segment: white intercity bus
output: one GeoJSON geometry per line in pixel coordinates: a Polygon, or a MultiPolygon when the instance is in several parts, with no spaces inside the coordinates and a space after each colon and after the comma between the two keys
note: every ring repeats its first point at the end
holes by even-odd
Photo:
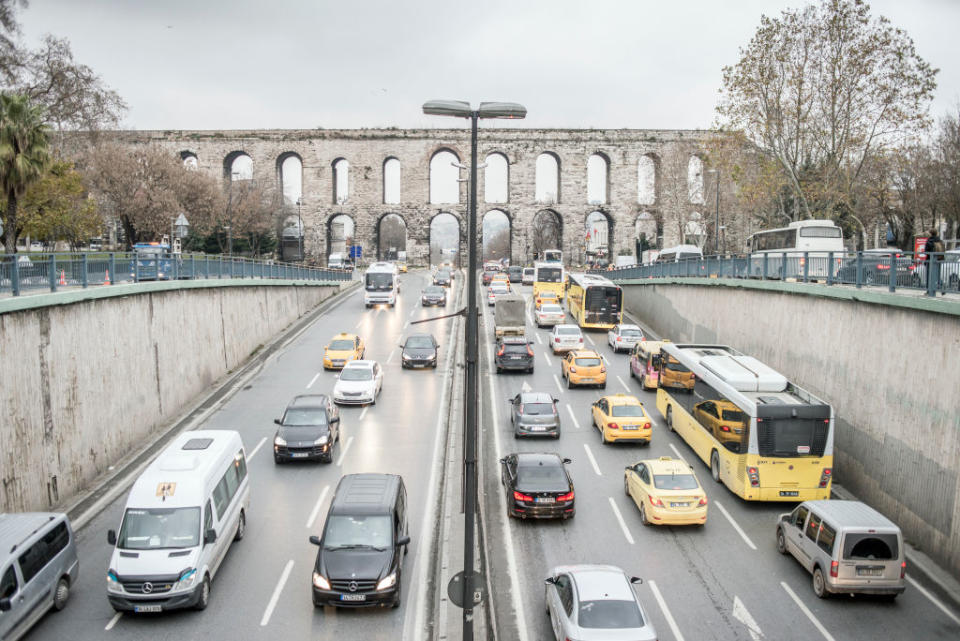
{"type": "Polygon", "coordinates": [[[803,276],[805,271],[810,276],[824,277],[828,275],[828,260],[832,251],[836,265],[841,263],[844,250],[842,230],[830,220],[804,220],[791,222],[787,227],[756,232],[747,239],[747,250],[750,255],[750,275],[755,276],[763,276],[763,265],[766,260],[766,276],[782,278],[803,276]],[[804,264],[809,260],[809,265],[804,264]]]}
{"type": "Polygon", "coordinates": [[[399,273],[396,265],[388,262],[375,262],[367,270],[364,277],[364,301],[367,308],[377,305],[387,305],[394,307],[400,290],[399,273]]]}

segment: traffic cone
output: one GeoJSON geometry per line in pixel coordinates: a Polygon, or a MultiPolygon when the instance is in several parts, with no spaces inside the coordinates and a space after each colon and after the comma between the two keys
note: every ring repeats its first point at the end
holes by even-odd
{"type": "Polygon", "coordinates": [[[110,279],[109,270],[105,270],[105,274],[104,285],[110,285],[111,283],[110,279]]]}
{"type": "Polygon", "coordinates": [[[62,268],[59,280],[59,285],[66,285],[65,272],[62,268]]]}

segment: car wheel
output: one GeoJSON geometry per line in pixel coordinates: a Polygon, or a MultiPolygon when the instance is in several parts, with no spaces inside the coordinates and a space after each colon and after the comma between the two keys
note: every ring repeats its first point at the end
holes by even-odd
{"type": "Polygon", "coordinates": [[[627,496],[630,496],[629,486],[628,479],[625,474],[624,479],[624,491],[627,496]]]}
{"type": "Polygon", "coordinates": [[[606,382],[605,382],[601,384],[600,385],[600,389],[606,389],[606,382]]]}
{"type": "Polygon", "coordinates": [[[813,591],[817,597],[822,599],[826,598],[830,595],[826,589],[825,580],[821,569],[819,566],[814,569],[812,580],[813,591]]]}
{"type": "Polygon", "coordinates": [[[776,542],[778,552],[782,554],[787,554],[788,551],[786,547],[784,534],[781,528],[777,527],[776,542]]]}
{"type": "Polygon", "coordinates": [[[640,515],[641,521],[644,526],[650,526],[651,524],[646,514],[645,508],[645,504],[641,502],[640,509],[640,515]]]}
{"type": "Polygon", "coordinates": [[[666,421],[671,432],[675,431],[674,429],[672,411],[672,406],[668,406],[667,410],[666,421]]]}
{"type": "Polygon", "coordinates": [[[245,512],[241,509],[239,516],[237,528],[234,537],[234,541],[238,541],[242,540],[245,534],[245,512]]]}
{"type": "Polygon", "coordinates": [[[605,445],[609,443],[604,430],[603,427],[599,427],[599,428],[601,439],[601,443],[605,445]]]}
{"type": "Polygon", "coordinates": [[[63,610],[66,605],[69,598],[70,591],[69,584],[66,578],[60,578],[58,582],[54,593],[53,608],[57,611],[63,610]]]}
{"type": "Polygon", "coordinates": [[[574,386],[569,376],[569,375],[565,378],[567,378],[567,385],[568,389],[572,389],[574,386]]]}
{"type": "MultiPolygon", "coordinates": [[[[629,374],[631,378],[636,378],[636,376],[632,366],[630,367],[628,367],[629,374]]],[[[641,379],[641,385],[642,383],[642,377],[641,379]]]]}
{"type": "Polygon", "coordinates": [[[209,603],[210,593],[210,581],[209,576],[204,576],[204,578],[199,589],[199,597],[197,602],[194,606],[196,610],[202,610],[206,609],[209,603]]]}
{"type": "Polygon", "coordinates": [[[710,469],[711,475],[714,481],[718,483],[721,482],[720,474],[719,461],[719,456],[717,451],[713,450],[711,454],[710,465],[710,469]]]}
{"type": "Polygon", "coordinates": [[[496,372],[497,374],[501,374],[502,372],[502,368],[498,366],[496,368],[496,372]]]}

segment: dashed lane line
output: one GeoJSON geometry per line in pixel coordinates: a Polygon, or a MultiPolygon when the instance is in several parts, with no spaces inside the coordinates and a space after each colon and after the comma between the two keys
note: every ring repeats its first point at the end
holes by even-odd
{"type": "Polygon", "coordinates": [[[550,357],[546,352],[543,352],[544,359],[548,362],[548,366],[553,367],[553,363],[551,358],[550,357]]]}
{"type": "Polygon", "coordinates": [[[323,489],[313,509],[310,514],[306,524],[307,529],[311,528],[316,519],[329,491],[330,488],[328,484],[323,489]]]}
{"type": "Polygon", "coordinates": [[[557,386],[561,393],[563,393],[563,388],[557,375],[553,373],[553,378],[557,386]]]}
{"type": "Polygon", "coordinates": [[[320,375],[318,371],[307,385],[306,388],[308,389],[312,387],[312,386],[316,381],[320,375]]]}
{"type": "Polygon", "coordinates": [[[104,629],[105,631],[109,631],[113,629],[113,628],[122,616],[124,614],[121,612],[117,612],[111,619],[107,624],[104,629]]]}
{"type": "Polygon", "coordinates": [[[541,336],[539,333],[536,333],[535,336],[538,343],[542,345],[543,343],[541,336]]]}
{"type": "Polygon", "coordinates": [[[615,516],[621,527],[624,535],[629,544],[633,545],[635,542],[614,500],[613,497],[608,497],[609,503],[613,511],[615,516]]]}
{"type": "Polygon", "coordinates": [[[677,456],[679,460],[683,461],[686,465],[687,462],[681,454],[679,450],[675,447],[673,443],[668,443],[669,446],[677,456]]]}
{"type": "Polygon", "coordinates": [[[958,617],[952,612],[939,600],[931,593],[910,576],[906,576],[906,580],[917,589],[933,603],[937,607],[956,623],[960,626],[960,617],[958,617]]]}
{"type": "Polygon", "coordinates": [[[265,443],[268,437],[262,437],[261,439],[247,457],[247,461],[251,460],[265,443]]]}
{"type": "Polygon", "coordinates": [[[627,392],[631,392],[631,389],[625,381],[618,375],[616,375],[616,377],[620,384],[625,388],[627,392]]]}
{"type": "Polygon", "coordinates": [[[649,580],[648,583],[661,610],[674,636],[676,641],[684,641],[684,638],[661,593],[654,580],[649,580]]]}
{"type": "Polygon", "coordinates": [[[341,466],[344,460],[347,452],[355,437],[351,436],[347,440],[346,444],[342,447],[339,458],[336,464],[339,468],[341,466]]]}
{"type": "Polygon", "coordinates": [[[385,364],[390,364],[390,363],[392,360],[396,350],[395,349],[391,351],[386,361],[385,360],[385,364]]]}
{"type": "Polygon", "coordinates": [[[359,416],[358,421],[362,421],[364,418],[366,414],[369,409],[370,405],[365,405],[359,416]]]}
{"type": "Polygon", "coordinates": [[[835,639],[810,610],[800,599],[794,592],[785,582],[781,581],[780,583],[783,588],[794,601],[800,609],[820,632],[827,641],[835,641],[835,639]]]}
{"type": "Polygon", "coordinates": [[[565,405],[568,411],[576,429],[580,429],[581,427],[579,422],[573,410],[571,405],[565,405]]]}
{"type": "Polygon", "coordinates": [[[594,470],[597,475],[603,475],[587,443],[582,443],[585,450],[589,460],[594,470]]]}
{"type": "Polygon", "coordinates": [[[267,626],[279,599],[281,593],[293,567],[294,562],[291,558],[287,563],[276,586],[269,602],[260,622],[260,626],[267,626]]]}
{"type": "Polygon", "coordinates": [[[758,550],[755,545],[740,526],[723,506],[723,505],[718,502],[714,501],[712,505],[716,506],[739,534],[746,544],[753,550],[758,550]]]}

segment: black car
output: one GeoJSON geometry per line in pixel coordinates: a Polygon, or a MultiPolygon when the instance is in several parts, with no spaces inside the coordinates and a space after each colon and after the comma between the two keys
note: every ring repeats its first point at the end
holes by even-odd
{"type": "Polygon", "coordinates": [[[548,436],[558,439],[561,433],[560,416],[556,406],[558,399],[553,398],[548,394],[540,392],[523,392],[508,401],[511,405],[511,424],[514,429],[515,439],[524,436],[548,436]]]}
{"type": "Polygon", "coordinates": [[[401,358],[403,368],[418,368],[429,367],[436,368],[438,360],[438,344],[435,338],[430,334],[414,334],[409,336],[404,344],[400,345],[402,349],[401,358]]]}
{"type": "Polygon", "coordinates": [[[274,459],[277,464],[293,460],[321,460],[328,463],[333,462],[333,448],[340,436],[340,424],[339,409],[327,395],[298,395],[289,403],[282,417],[273,421],[280,426],[274,438],[274,459]]]}
{"type": "Polygon", "coordinates": [[[424,287],[421,298],[421,303],[424,307],[433,305],[446,306],[447,302],[447,296],[446,289],[440,286],[434,285],[424,287]]]}
{"type": "Polygon", "coordinates": [[[507,275],[510,283],[522,283],[523,271],[523,266],[511,266],[507,268],[507,275]]]}
{"type": "Polygon", "coordinates": [[[447,287],[451,285],[452,280],[450,271],[443,269],[439,269],[434,275],[433,280],[433,284],[439,286],[443,286],[447,287]]]}
{"type": "Polygon", "coordinates": [[[505,489],[508,508],[508,515],[520,518],[571,518],[575,515],[574,494],[574,487],[566,466],[571,460],[554,453],[514,453],[500,459],[501,467],[501,482],[505,489]]]}
{"type": "MultiPolygon", "coordinates": [[[[861,283],[865,285],[872,285],[883,286],[889,284],[891,264],[894,260],[896,265],[895,286],[921,286],[921,280],[917,272],[917,265],[911,257],[905,256],[901,250],[894,248],[865,249],[860,260],[861,283]]],[[[856,283],[857,269],[857,259],[853,257],[841,259],[842,263],[836,271],[836,278],[844,283],[856,283]]]]}
{"type": "Polygon", "coordinates": [[[402,562],[410,542],[407,513],[407,496],[402,478],[398,475],[368,473],[344,475],[340,480],[326,517],[322,536],[310,536],[310,542],[319,547],[312,577],[312,599],[315,607],[329,606],[350,607],[388,606],[397,607],[400,603],[402,579],[402,562]]]}
{"type": "Polygon", "coordinates": [[[506,336],[498,339],[495,355],[495,363],[497,374],[501,373],[505,370],[519,370],[529,373],[534,373],[534,353],[530,346],[532,342],[521,336],[512,337],[506,336]]]}

